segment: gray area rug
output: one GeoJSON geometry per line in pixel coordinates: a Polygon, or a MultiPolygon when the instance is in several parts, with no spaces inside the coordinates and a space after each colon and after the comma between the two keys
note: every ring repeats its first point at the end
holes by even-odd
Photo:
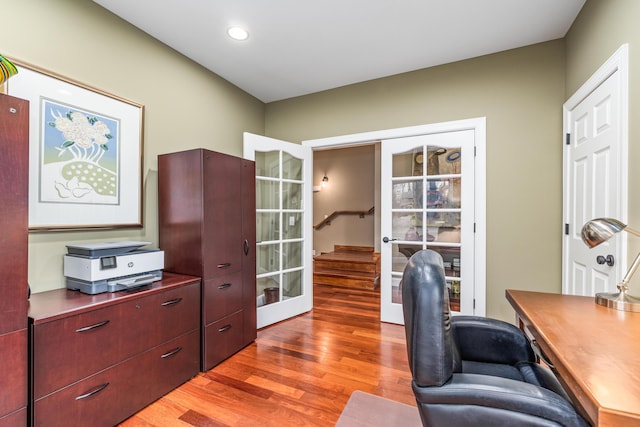
{"type": "Polygon", "coordinates": [[[337,422],[335,427],[387,427],[391,426],[412,427],[420,427],[422,426],[418,410],[416,407],[397,402],[381,397],[360,391],[354,391],[350,397],[337,422]]]}

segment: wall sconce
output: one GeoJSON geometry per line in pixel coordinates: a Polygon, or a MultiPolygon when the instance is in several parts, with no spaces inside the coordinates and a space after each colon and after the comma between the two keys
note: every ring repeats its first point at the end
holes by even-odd
{"type": "Polygon", "coordinates": [[[6,58],[0,55],[0,86],[7,80],[14,75],[18,73],[16,66],[10,61],[6,58]]]}
{"type": "Polygon", "coordinates": [[[329,179],[327,178],[326,173],[322,179],[321,186],[323,188],[327,188],[328,186],[329,179]]]}
{"type": "Polygon", "coordinates": [[[328,182],[329,180],[325,173],[322,179],[320,185],[316,186],[313,186],[313,192],[319,192],[324,189],[328,187],[328,182]]]}
{"type": "MultiPolygon", "coordinates": [[[[614,293],[596,293],[596,302],[597,304],[623,311],[640,312],[640,299],[627,294],[628,286],[630,279],[640,266],[640,253],[639,253],[621,281],[616,285],[620,292],[614,293]]],[[[597,218],[587,222],[582,229],[582,239],[586,245],[592,248],[608,240],[620,231],[625,231],[636,236],[640,237],[640,232],[629,227],[616,219],[610,218],[597,218]]],[[[601,263],[607,262],[608,265],[613,265],[613,257],[609,256],[606,258],[600,256],[598,262],[601,263]],[[601,257],[603,262],[599,261],[601,257]]]]}

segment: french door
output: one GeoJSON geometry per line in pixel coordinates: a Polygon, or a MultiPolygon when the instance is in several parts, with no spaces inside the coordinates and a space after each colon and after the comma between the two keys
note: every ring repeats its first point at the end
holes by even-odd
{"type": "Polygon", "coordinates": [[[312,215],[311,207],[312,185],[312,152],[310,148],[287,142],[248,133],[244,133],[244,158],[255,161],[256,167],[256,264],[257,308],[257,327],[261,328],[311,310],[312,306],[312,215]]]}
{"type": "Polygon", "coordinates": [[[381,247],[381,321],[403,324],[401,291],[400,284],[404,268],[412,254],[423,249],[433,249],[443,257],[447,285],[452,311],[467,314],[474,314],[475,277],[474,270],[474,210],[475,206],[474,183],[475,168],[474,153],[475,130],[469,129],[383,140],[381,150],[381,228],[383,239],[381,247]]]}

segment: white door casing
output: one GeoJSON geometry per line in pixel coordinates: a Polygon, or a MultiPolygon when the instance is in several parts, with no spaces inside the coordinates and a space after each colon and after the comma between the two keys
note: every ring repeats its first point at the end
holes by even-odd
{"type": "Polygon", "coordinates": [[[592,296],[599,292],[613,292],[626,267],[626,235],[622,233],[591,250],[581,240],[581,228],[588,220],[599,217],[612,217],[627,223],[627,184],[628,104],[628,47],[624,44],[563,106],[564,139],[563,204],[565,229],[563,235],[563,270],[562,293],[569,294],[592,296]],[[598,264],[596,260],[599,255],[605,256],[613,255],[614,265],[598,264]]]}
{"type": "Polygon", "coordinates": [[[311,310],[313,303],[312,224],[312,149],[300,145],[248,133],[244,133],[244,158],[256,161],[256,216],[257,228],[256,245],[257,271],[256,282],[258,299],[257,316],[257,327],[261,328],[311,310]],[[270,302],[275,293],[278,302],[270,302]]]}
{"type": "MultiPolygon", "coordinates": [[[[474,216],[473,222],[475,229],[473,237],[473,259],[468,262],[473,265],[473,291],[468,292],[468,297],[472,296],[471,305],[475,315],[484,316],[486,312],[486,119],[483,117],[471,119],[375,131],[334,137],[303,141],[303,145],[316,149],[344,148],[345,147],[372,143],[388,139],[411,137],[432,134],[472,130],[475,144],[474,151],[474,174],[472,178],[473,186],[473,205],[470,209],[474,216]]],[[[395,312],[392,320],[387,320],[387,309],[382,308],[385,303],[381,301],[381,320],[396,323],[402,323],[402,319],[398,315],[400,309],[396,307],[391,311],[395,312]]],[[[376,229],[376,236],[381,237],[381,231],[376,229]]],[[[381,264],[385,262],[381,251],[381,264]]],[[[386,297],[381,289],[381,299],[386,297]]],[[[381,248],[386,244],[381,243],[381,248]]]]}

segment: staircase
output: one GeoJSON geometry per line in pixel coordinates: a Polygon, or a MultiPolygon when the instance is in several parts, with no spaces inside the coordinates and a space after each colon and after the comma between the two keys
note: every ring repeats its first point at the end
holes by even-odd
{"type": "Polygon", "coordinates": [[[314,257],[314,271],[313,280],[314,284],[324,284],[341,286],[353,288],[371,289],[372,290],[377,289],[379,285],[380,269],[380,254],[374,252],[374,247],[338,245],[334,245],[334,251],[314,257]]]}

